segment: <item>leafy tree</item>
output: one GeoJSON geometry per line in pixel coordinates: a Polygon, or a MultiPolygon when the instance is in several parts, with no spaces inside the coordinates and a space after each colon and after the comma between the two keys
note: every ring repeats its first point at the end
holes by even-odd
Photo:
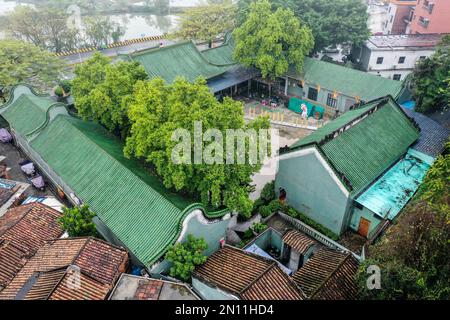
{"type": "Polygon", "coordinates": [[[314,52],[318,52],[329,46],[346,45],[360,45],[369,38],[370,32],[367,23],[369,17],[367,11],[367,6],[363,1],[357,0],[310,0],[294,1],[290,0],[290,5],[297,16],[301,18],[306,25],[311,28],[315,41],[314,52]]]}
{"type": "Polygon", "coordinates": [[[180,280],[189,281],[192,273],[196,266],[206,263],[207,257],[203,253],[207,248],[208,246],[206,242],[203,238],[196,238],[192,235],[188,235],[188,240],[184,243],[178,243],[170,248],[168,250],[165,256],[166,259],[173,264],[170,270],[170,276],[182,279],[180,280]]]}
{"type": "Polygon", "coordinates": [[[78,47],[79,43],[79,30],[69,28],[67,24],[68,15],[64,11],[52,8],[46,7],[35,9],[31,7],[19,6],[12,12],[5,17],[7,22],[3,28],[8,35],[18,40],[26,41],[47,50],[57,52],[72,50],[78,47]]]}
{"type": "Polygon", "coordinates": [[[181,16],[181,21],[179,30],[172,35],[174,38],[201,40],[205,40],[209,42],[209,46],[211,47],[212,43],[216,37],[233,29],[235,25],[236,6],[231,3],[213,4],[191,8],[186,10],[181,16]]]}
{"type": "MultiPolygon", "coordinates": [[[[304,0],[300,1],[292,0],[271,0],[273,8],[290,8],[301,21],[312,30],[315,41],[314,52],[319,52],[329,46],[335,46],[340,44],[355,45],[359,45],[369,38],[370,34],[367,24],[368,16],[366,4],[362,1],[358,0],[304,0]]],[[[239,23],[243,23],[248,15],[250,10],[250,5],[256,0],[239,0],[238,19],[239,23]]]]}
{"type": "Polygon", "coordinates": [[[42,90],[49,88],[56,84],[58,79],[63,74],[64,65],[60,60],[49,53],[31,44],[25,42],[14,40],[0,40],[0,88],[3,87],[6,95],[8,87],[21,83],[26,83],[42,90]]]}
{"type": "Polygon", "coordinates": [[[90,211],[88,205],[84,205],[81,207],[67,208],[63,208],[63,216],[58,220],[62,225],[63,229],[67,231],[70,237],[98,236],[97,235],[96,227],[92,219],[97,215],[90,211]]]}
{"type": "Polygon", "coordinates": [[[264,78],[274,79],[285,74],[288,70],[289,66],[292,65],[300,72],[303,67],[304,57],[310,52],[314,45],[314,40],[309,28],[303,25],[290,9],[278,8],[274,13],[268,0],[261,0],[250,4],[250,12],[245,22],[238,28],[233,33],[236,44],[234,54],[234,58],[247,67],[255,67],[260,70],[264,78]]]}
{"type": "Polygon", "coordinates": [[[99,53],[95,53],[91,58],[75,68],[75,77],[72,83],[72,93],[78,113],[85,119],[92,119],[100,123],[111,131],[119,131],[125,137],[129,128],[129,124],[127,114],[128,101],[133,91],[134,84],[139,80],[143,80],[148,77],[143,67],[138,62],[127,62],[123,61],[113,64],[109,58],[99,53]]]}
{"type": "Polygon", "coordinates": [[[432,112],[450,106],[450,36],[446,35],[442,39],[440,44],[433,55],[421,61],[416,67],[413,73],[411,82],[415,98],[417,102],[416,110],[420,112],[432,112]]]}
{"type": "Polygon", "coordinates": [[[449,144],[446,153],[438,158],[428,173],[415,198],[406,208],[395,225],[391,227],[381,241],[369,249],[370,261],[361,267],[358,280],[362,299],[450,299],[450,288],[447,283],[450,276],[450,252],[448,248],[450,241],[450,219],[448,191],[450,187],[450,156],[448,152],[449,144]],[[365,267],[371,264],[379,265],[381,272],[381,290],[368,290],[365,283],[367,279],[365,272],[365,267]]]}
{"type": "Polygon", "coordinates": [[[98,47],[106,46],[114,42],[118,42],[121,36],[125,35],[125,30],[117,23],[113,22],[109,17],[88,17],[84,19],[85,30],[87,41],[91,46],[98,47]]]}
{"type": "MultiPolygon", "coordinates": [[[[187,142],[191,150],[183,153],[183,160],[178,163],[172,161],[172,151],[180,142],[171,140],[175,129],[185,129],[189,131],[190,137],[194,137],[194,122],[201,121],[203,133],[210,129],[216,129],[222,133],[224,144],[227,138],[227,129],[252,129],[269,128],[268,118],[261,118],[246,124],[243,117],[243,107],[241,102],[226,98],[223,103],[219,102],[210,91],[204,79],[198,79],[193,84],[182,78],[176,79],[173,84],[168,85],[161,79],[156,78],[146,82],[137,82],[128,113],[131,124],[130,136],[126,139],[125,155],[144,159],[151,164],[167,188],[174,188],[178,191],[185,192],[195,197],[200,194],[202,203],[217,208],[225,206],[245,216],[249,216],[252,208],[252,202],[249,198],[251,176],[260,170],[261,162],[250,164],[248,160],[243,164],[227,164],[226,159],[227,155],[226,150],[216,149],[212,152],[220,161],[209,164],[204,162],[200,164],[192,163],[195,146],[193,140],[187,142]]],[[[201,150],[205,150],[208,146],[215,145],[211,142],[202,142],[201,150]]],[[[248,157],[249,143],[247,138],[246,152],[244,156],[248,157]]],[[[238,154],[236,150],[232,154],[236,160],[238,154]]]]}

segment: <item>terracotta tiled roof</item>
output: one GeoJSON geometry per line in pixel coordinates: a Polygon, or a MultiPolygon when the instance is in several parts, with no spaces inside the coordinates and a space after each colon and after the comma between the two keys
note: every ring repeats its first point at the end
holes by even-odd
{"type": "Polygon", "coordinates": [[[288,275],[281,270],[276,264],[273,264],[268,271],[256,280],[253,284],[249,285],[247,289],[241,293],[241,297],[246,300],[302,300],[304,297],[298,288],[288,275]]]}
{"type": "Polygon", "coordinates": [[[35,203],[27,205],[21,206],[8,210],[5,215],[0,218],[0,289],[8,284],[31,256],[35,254],[38,249],[44,246],[45,242],[59,237],[63,234],[63,230],[57,220],[61,215],[61,213],[51,208],[39,203],[35,203]]]}
{"type": "Polygon", "coordinates": [[[0,188],[0,206],[4,205],[11,197],[15,192],[15,190],[4,188],[0,188]]]}
{"type": "Polygon", "coordinates": [[[276,262],[230,246],[226,246],[210,256],[205,264],[199,267],[194,271],[193,276],[205,282],[218,287],[242,298],[251,300],[255,299],[259,300],[274,299],[286,300],[290,299],[303,300],[303,295],[301,291],[289,277],[278,266],[276,262]]]}
{"type": "Polygon", "coordinates": [[[66,273],[60,284],[55,289],[50,296],[48,300],[105,300],[114,283],[110,284],[103,283],[99,282],[85,274],[81,272],[80,279],[80,286],[78,287],[72,285],[72,279],[70,274],[66,273]]]}
{"type": "Polygon", "coordinates": [[[22,269],[11,282],[0,294],[0,299],[17,299],[30,298],[71,300],[72,299],[105,299],[120,275],[125,270],[128,259],[128,255],[126,251],[108,244],[101,240],[90,238],[74,238],[70,239],[60,239],[49,242],[43,247],[26,263],[22,269]],[[81,270],[79,287],[67,285],[69,280],[76,279],[67,271],[69,266],[77,267],[81,270]],[[58,269],[65,272],[56,273],[58,269]],[[50,286],[52,290],[49,292],[50,286]]]}
{"type": "Polygon", "coordinates": [[[0,239],[0,291],[9,283],[25,264],[29,255],[30,254],[20,248],[9,242],[4,241],[0,239]]]}
{"type": "Polygon", "coordinates": [[[312,246],[316,244],[317,244],[317,242],[304,234],[296,230],[290,229],[292,230],[287,230],[284,234],[282,238],[283,242],[289,246],[302,254],[306,253],[307,250],[312,246]]]}
{"type": "Polygon", "coordinates": [[[312,299],[317,299],[344,300],[355,299],[357,292],[356,284],[354,278],[358,268],[358,262],[350,253],[346,254],[324,247],[317,251],[314,255],[293,277],[294,280],[308,297],[312,299]]]}

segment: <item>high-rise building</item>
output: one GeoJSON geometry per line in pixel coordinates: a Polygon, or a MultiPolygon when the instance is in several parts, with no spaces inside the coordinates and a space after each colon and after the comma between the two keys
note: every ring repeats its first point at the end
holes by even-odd
{"type": "Polygon", "coordinates": [[[405,34],[407,26],[409,21],[410,13],[414,8],[418,0],[390,0],[387,11],[388,11],[387,18],[384,22],[383,27],[383,34],[405,34]]]}
{"type": "Polygon", "coordinates": [[[407,28],[407,33],[415,34],[446,33],[450,33],[450,0],[418,0],[414,10],[411,11],[409,20],[410,20],[409,24],[407,28]]]}

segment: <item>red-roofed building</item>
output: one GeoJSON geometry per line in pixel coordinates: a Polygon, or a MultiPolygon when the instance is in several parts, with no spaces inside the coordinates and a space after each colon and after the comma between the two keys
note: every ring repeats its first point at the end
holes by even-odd
{"type": "Polygon", "coordinates": [[[58,221],[62,214],[51,208],[39,203],[34,203],[9,209],[4,216],[0,217],[0,290],[6,287],[24,265],[39,249],[45,245],[46,241],[61,237],[64,231],[58,221]]]}
{"type": "Polygon", "coordinates": [[[123,249],[109,244],[101,240],[90,238],[80,238],[60,239],[48,242],[28,261],[4,290],[0,292],[0,299],[31,300],[105,300],[120,276],[126,269],[128,265],[128,253],[123,249]]]}

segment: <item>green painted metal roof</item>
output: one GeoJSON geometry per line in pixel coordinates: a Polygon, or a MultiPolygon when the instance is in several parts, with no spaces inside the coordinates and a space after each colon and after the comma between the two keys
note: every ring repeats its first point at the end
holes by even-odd
{"type": "Polygon", "coordinates": [[[166,189],[157,178],[153,176],[136,161],[127,159],[122,155],[123,144],[117,139],[97,124],[82,121],[69,116],[59,115],[31,141],[31,145],[54,171],[69,185],[84,202],[89,204],[91,208],[113,233],[144,265],[149,266],[162,256],[168,247],[176,241],[180,234],[184,217],[195,209],[201,209],[210,217],[222,216],[226,211],[209,213],[199,204],[166,189]]]}
{"type": "Polygon", "coordinates": [[[335,90],[348,96],[354,97],[359,96],[362,100],[369,101],[387,95],[391,95],[395,98],[399,95],[403,88],[403,82],[388,79],[357,70],[349,68],[332,63],[322,61],[306,57],[305,59],[303,72],[299,74],[294,68],[289,68],[288,76],[298,79],[303,79],[307,82],[331,90],[335,90]]]}
{"type": "Polygon", "coordinates": [[[206,58],[209,61],[215,64],[222,65],[230,64],[234,64],[235,62],[232,57],[233,57],[234,46],[234,42],[233,38],[228,34],[225,43],[220,46],[202,51],[202,53],[206,58]]]}
{"type": "Polygon", "coordinates": [[[29,88],[20,84],[14,91],[16,94],[12,96],[10,101],[1,107],[2,116],[10,123],[14,124],[13,128],[23,136],[25,136],[46,123],[47,119],[47,114],[51,107],[59,104],[47,96],[41,96],[37,95],[29,88]],[[14,104],[14,107],[8,107],[14,104]]]}
{"type": "Polygon", "coordinates": [[[351,194],[356,195],[376,179],[400,158],[419,137],[419,131],[410,119],[405,115],[396,102],[389,98],[377,100],[343,115],[309,136],[291,146],[290,151],[305,147],[312,144],[321,151],[337,172],[343,174],[352,186],[351,194]],[[342,132],[338,131],[352,123],[353,125],[342,132]]]}
{"type": "Polygon", "coordinates": [[[190,81],[193,81],[200,76],[209,79],[225,73],[235,63],[218,63],[210,62],[197,48],[192,42],[182,42],[177,44],[165,47],[143,51],[131,54],[130,58],[141,63],[150,77],[160,77],[170,83],[174,81],[176,77],[180,76],[185,78],[190,81]]]}

